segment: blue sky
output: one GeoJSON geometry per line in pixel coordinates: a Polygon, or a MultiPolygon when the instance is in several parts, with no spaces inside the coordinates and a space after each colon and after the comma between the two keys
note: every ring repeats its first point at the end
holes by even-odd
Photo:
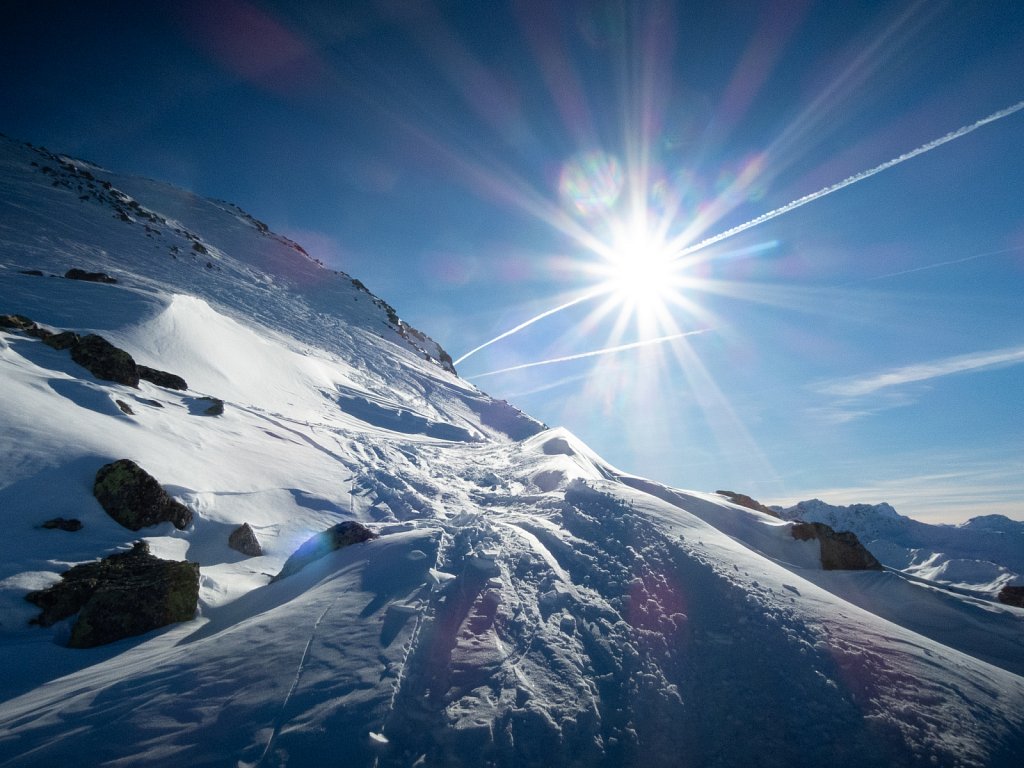
{"type": "Polygon", "coordinates": [[[597,290],[601,291],[465,358],[459,373],[548,423],[566,425],[618,467],[686,488],[738,490],[780,504],[814,496],[838,503],[887,501],[920,520],[955,521],[986,512],[1024,517],[1024,109],[842,189],[682,257],[684,249],[1020,103],[1024,96],[1024,7],[1018,2],[471,2],[279,3],[213,0],[175,3],[13,3],[0,33],[0,130],[12,136],[237,203],[331,265],[360,279],[458,357],[525,321],[597,290]],[[637,258],[668,257],[644,283],[637,258]],[[560,358],[577,358],[495,374],[498,370],[560,358]]]}

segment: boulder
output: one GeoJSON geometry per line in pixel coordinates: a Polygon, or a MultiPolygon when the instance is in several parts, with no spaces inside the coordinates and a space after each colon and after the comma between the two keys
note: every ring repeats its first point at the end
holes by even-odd
{"type": "Polygon", "coordinates": [[[191,620],[196,612],[199,588],[199,564],[191,562],[163,560],[152,555],[146,542],[135,542],[132,550],[113,554],[101,560],[74,566],[63,574],[60,582],[46,589],[29,593],[25,598],[43,610],[33,623],[45,626],[78,614],[71,631],[69,646],[79,648],[93,647],[140,634],[174,622],[191,620]]]}
{"type": "Polygon", "coordinates": [[[777,518],[779,517],[778,513],[770,508],[747,495],[726,490],[718,490],[714,493],[726,497],[730,502],[749,509],[767,514],[777,518]]]}
{"type": "Polygon", "coordinates": [[[74,361],[88,370],[99,379],[112,381],[134,387],[139,385],[139,373],[135,362],[131,355],[113,345],[101,336],[94,334],[90,334],[80,339],[78,343],[71,347],[71,356],[74,361]]]}
{"type": "Polygon", "coordinates": [[[137,365],[138,374],[140,379],[148,381],[158,386],[176,390],[187,390],[188,386],[185,380],[177,375],[156,369],[141,365],[137,365]]]}
{"type": "Polygon", "coordinates": [[[64,277],[68,279],[110,284],[117,283],[116,279],[102,272],[90,272],[76,268],[72,268],[65,273],[64,277]]]}
{"type": "Polygon", "coordinates": [[[93,493],[106,512],[120,524],[133,531],[167,521],[171,522],[178,529],[185,529],[192,522],[192,511],[169,496],[155,479],[131,460],[122,459],[103,466],[96,474],[93,493]]]}
{"type": "Polygon", "coordinates": [[[998,600],[1003,603],[1009,605],[1024,608],[1024,586],[1004,586],[998,594],[998,600]]]}
{"type": "Polygon", "coordinates": [[[273,578],[272,582],[294,574],[309,564],[336,550],[377,537],[373,531],[357,522],[345,521],[315,535],[302,544],[285,562],[280,572],[273,578]]]}
{"type": "Polygon", "coordinates": [[[248,523],[244,523],[230,534],[228,543],[231,548],[250,557],[261,556],[263,553],[261,546],[254,532],[248,523]]]}
{"type": "Polygon", "coordinates": [[[801,540],[817,539],[820,543],[820,558],[823,569],[828,570],[883,570],[883,566],[859,541],[853,532],[837,532],[829,526],[819,522],[803,523],[794,523],[791,532],[794,539],[801,540]]]}
{"type": "Polygon", "coordinates": [[[70,349],[80,342],[81,338],[78,334],[71,331],[63,331],[46,337],[42,339],[44,343],[53,348],[59,350],[70,349]]]}

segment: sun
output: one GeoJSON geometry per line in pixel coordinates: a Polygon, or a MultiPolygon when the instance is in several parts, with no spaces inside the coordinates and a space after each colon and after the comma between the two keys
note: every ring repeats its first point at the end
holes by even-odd
{"type": "Polygon", "coordinates": [[[679,280],[679,261],[662,236],[645,226],[633,224],[614,233],[610,247],[602,254],[603,262],[597,267],[603,286],[615,302],[630,310],[658,310],[672,299],[679,280]]]}

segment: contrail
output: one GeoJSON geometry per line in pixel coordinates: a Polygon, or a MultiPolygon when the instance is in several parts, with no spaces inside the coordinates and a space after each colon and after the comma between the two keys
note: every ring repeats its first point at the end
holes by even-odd
{"type": "MultiPolygon", "coordinates": [[[[850,186],[966,135],[983,126],[1011,115],[1024,109],[1024,100],[953,131],[904,154],[795,200],[789,203],[676,252],[672,260],[677,260],[794,210],[816,200],[850,186]]],[[[547,317],[608,292],[606,288],[601,288],[541,313],[469,351],[453,362],[459,364],[477,352],[547,317]]],[[[489,375],[518,369],[512,368],[481,375],[489,375]]],[[[542,364],[534,363],[523,367],[542,364]]],[[[583,353],[588,356],[592,353],[583,353]]]]}
{"type": "Polygon", "coordinates": [[[709,332],[713,328],[705,328],[692,331],[668,335],[646,340],[625,344],[539,361],[522,364],[468,377],[471,380],[529,368],[565,362],[592,357],[618,353],[623,351],[666,342],[690,336],[698,335],[709,332]]]}
{"type": "Polygon", "coordinates": [[[454,361],[453,365],[457,365],[479,351],[551,315],[608,292],[603,288],[585,294],[551,309],[543,312],[529,319],[472,349],[454,361]]]}
{"type": "Polygon", "coordinates": [[[693,253],[782,215],[809,203],[871,177],[886,170],[966,135],[983,126],[1013,114],[1024,108],[1024,100],[1011,106],[996,112],[973,123],[962,127],[917,148],[867,170],[849,177],[844,180],[797,199],[787,204],[681,250],[674,255],[677,259],[693,253]]]}

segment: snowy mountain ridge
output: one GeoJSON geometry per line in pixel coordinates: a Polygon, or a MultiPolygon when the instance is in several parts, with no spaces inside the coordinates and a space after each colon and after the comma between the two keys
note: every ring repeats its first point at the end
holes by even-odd
{"type": "Polygon", "coordinates": [[[914,576],[992,596],[1008,585],[1024,585],[1024,523],[999,515],[978,516],[958,525],[931,525],[900,515],[887,503],[838,506],[828,504],[818,499],[811,499],[787,508],[773,507],[782,519],[824,523],[838,530],[851,530],[883,564],[914,576]]]}
{"type": "Polygon", "coordinates": [[[0,508],[7,535],[0,540],[0,765],[317,766],[336,760],[352,766],[828,766],[1015,766],[1024,746],[1024,611],[887,571],[824,571],[818,541],[796,541],[791,523],[733,504],[716,494],[681,490],[617,471],[566,429],[546,427],[456,377],[433,342],[393,323],[388,307],[347,277],[325,269],[230,205],[208,201],[173,187],[64,160],[0,139],[0,315],[19,313],[45,331],[101,335],[140,363],[184,378],[185,389],[99,379],[39,335],[0,328],[0,508]],[[130,549],[141,536],[156,557],[199,564],[196,618],[91,649],[66,647],[74,616],[45,629],[28,623],[38,613],[24,596],[58,582],[66,568],[130,549]],[[98,469],[124,457],[140,465],[193,514],[183,530],[166,522],[133,532],[106,513],[92,493],[98,469]],[[377,537],[329,554],[284,579],[271,580],[302,542],[346,519],[369,526],[377,537]],[[246,556],[228,546],[229,535],[245,522],[263,553],[246,556]],[[61,278],[71,268],[109,274],[116,284],[61,278]],[[76,531],[43,527],[56,516],[81,522],[76,531]]]}

